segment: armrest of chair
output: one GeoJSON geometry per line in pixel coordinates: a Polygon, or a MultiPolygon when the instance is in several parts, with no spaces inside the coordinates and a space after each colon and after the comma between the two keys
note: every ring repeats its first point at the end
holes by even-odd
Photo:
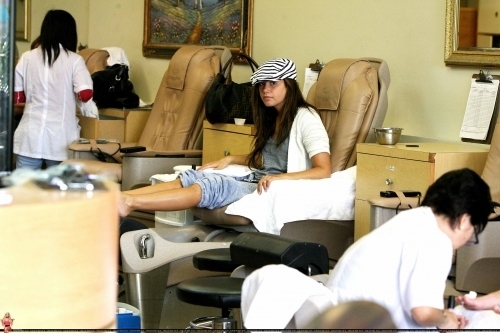
{"type": "Polygon", "coordinates": [[[143,273],[148,272],[165,265],[173,261],[185,258],[191,256],[196,253],[204,250],[218,248],[226,248],[231,244],[228,242],[176,242],[167,240],[154,229],[144,229],[142,230],[132,231],[124,233],[120,238],[120,245],[122,260],[122,268],[124,273],[143,273]],[[142,259],[139,247],[139,243],[142,236],[147,234],[151,237],[147,241],[147,259],[142,259]]]}
{"type": "Polygon", "coordinates": [[[170,174],[174,173],[174,167],[180,165],[201,165],[202,154],[202,150],[181,150],[179,151],[148,151],[125,154],[122,157],[123,161],[122,178],[122,190],[128,190],[152,184],[149,179],[156,174],[170,174]]]}
{"type": "Polygon", "coordinates": [[[180,150],[178,151],[146,151],[133,153],[129,153],[125,154],[126,157],[137,158],[160,158],[164,157],[171,158],[197,158],[202,157],[202,150],[180,150]]]}
{"type": "Polygon", "coordinates": [[[396,210],[396,209],[400,210],[404,210],[418,207],[420,203],[420,197],[406,197],[404,201],[400,200],[400,198],[396,197],[391,198],[379,197],[374,198],[368,199],[368,203],[372,206],[375,206],[383,208],[396,210]]]}
{"type": "Polygon", "coordinates": [[[122,148],[131,147],[137,145],[136,143],[127,142],[121,143],[110,142],[106,143],[96,143],[92,144],[88,143],[80,143],[76,142],[69,145],[68,148],[69,150],[73,151],[74,158],[79,159],[90,159],[95,160],[97,159],[92,152],[98,152],[99,150],[103,153],[111,155],[114,159],[120,163],[122,162],[122,156],[123,154],[118,151],[122,148]]]}
{"type": "MultiPolygon", "coordinates": [[[[133,146],[137,145],[137,143],[129,143],[125,142],[121,143],[109,142],[107,143],[102,143],[96,144],[95,143],[94,148],[98,148],[102,151],[111,154],[115,152],[120,148],[132,147],[133,146]]],[[[85,152],[89,152],[92,146],[90,143],[80,143],[76,142],[69,145],[68,148],[69,149],[73,151],[85,152]]]]}

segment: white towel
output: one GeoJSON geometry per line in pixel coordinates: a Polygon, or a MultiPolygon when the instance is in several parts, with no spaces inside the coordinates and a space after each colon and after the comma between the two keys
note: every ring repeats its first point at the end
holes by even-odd
{"type": "Polygon", "coordinates": [[[465,308],[461,305],[454,307],[454,312],[458,315],[464,316],[468,321],[468,323],[465,329],[500,329],[500,315],[491,310],[469,310],[465,308]]]}
{"type": "MultiPolygon", "coordinates": [[[[320,296],[324,308],[324,300],[333,299],[333,295],[331,291],[322,284],[316,281],[294,269],[284,265],[268,265],[255,271],[246,278],[242,287],[241,310],[245,327],[250,330],[257,329],[284,329],[306,301],[316,296],[320,296]]],[[[333,301],[330,305],[334,305],[333,301]]]]}
{"type": "Polygon", "coordinates": [[[107,66],[111,66],[115,64],[124,64],[128,66],[129,68],[129,77],[130,75],[130,64],[125,52],[122,48],[116,47],[104,47],[106,48],[101,48],[109,53],[109,56],[107,60],[107,66]]]}
{"type": "Polygon", "coordinates": [[[212,169],[214,168],[203,170],[204,171],[210,173],[214,173],[224,175],[236,177],[242,177],[247,175],[253,172],[250,168],[244,165],[229,165],[225,168],[220,170],[212,169]]]}
{"type": "Polygon", "coordinates": [[[294,221],[311,219],[328,220],[340,220],[345,221],[354,219],[354,210],[356,165],[343,171],[333,173],[331,178],[318,180],[281,180],[272,182],[268,191],[259,195],[256,191],[229,205],[225,214],[238,215],[249,218],[259,231],[278,234],[285,223],[294,221]]]}

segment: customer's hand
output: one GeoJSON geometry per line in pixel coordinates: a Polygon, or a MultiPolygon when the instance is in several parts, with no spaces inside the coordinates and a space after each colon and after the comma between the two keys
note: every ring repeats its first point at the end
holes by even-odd
{"type": "Polygon", "coordinates": [[[456,315],[453,311],[446,309],[445,309],[447,317],[445,323],[444,323],[437,328],[449,332],[457,329],[461,329],[465,328],[468,323],[468,321],[466,317],[460,315],[456,315]]]}
{"type": "Polygon", "coordinates": [[[197,170],[201,171],[207,169],[211,169],[220,170],[225,168],[229,165],[231,161],[229,157],[227,157],[227,156],[223,158],[213,162],[207,163],[198,168],[197,170]]]}
{"type": "Polygon", "coordinates": [[[258,183],[257,191],[259,195],[260,194],[264,191],[268,192],[267,191],[269,188],[272,182],[281,178],[280,175],[267,175],[263,177],[262,177],[258,183]]]}

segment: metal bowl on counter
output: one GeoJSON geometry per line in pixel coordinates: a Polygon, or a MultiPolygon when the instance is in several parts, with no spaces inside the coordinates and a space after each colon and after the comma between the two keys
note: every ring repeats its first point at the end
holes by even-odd
{"type": "Polygon", "coordinates": [[[393,145],[397,144],[401,136],[401,134],[403,129],[402,128],[394,127],[384,127],[380,128],[374,128],[375,133],[377,142],[382,145],[393,145]]]}

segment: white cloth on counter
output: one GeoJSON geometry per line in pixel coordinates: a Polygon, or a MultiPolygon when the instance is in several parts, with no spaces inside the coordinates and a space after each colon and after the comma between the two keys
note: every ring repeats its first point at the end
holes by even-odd
{"type": "Polygon", "coordinates": [[[156,184],[160,182],[167,182],[172,181],[176,179],[178,174],[176,173],[172,174],[156,174],[150,177],[150,181],[152,181],[152,184],[156,184]]]}
{"type": "MultiPolygon", "coordinates": [[[[242,165],[230,165],[225,168],[221,170],[209,169],[203,170],[204,172],[220,174],[228,176],[239,177],[245,176],[253,172],[252,170],[246,166],[242,165]]],[[[174,167],[175,173],[171,174],[156,174],[150,177],[150,181],[156,180],[162,182],[172,181],[176,179],[179,173],[187,169],[192,169],[192,165],[179,165],[174,167]]],[[[200,166],[196,166],[197,169],[200,166]]]]}
{"type": "Polygon", "coordinates": [[[243,216],[251,220],[256,228],[261,232],[266,232],[279,235],[284,223],[307,219],[330,220],[354,220],[354,212],[356,165],[345,170],[333,173],[330,178],[317,180],[283,180],[273,181],[267,192],[260,194],[256,191],[229,205],[226,210],[226,214],[243,216]]]}
{"type": "Polygon", "coordinates": [[[236,165],[230,164],[232,165],[228,165],[225,169],[217,170],[212,168],[203,170],[204,172],[213,173],[229,176],[238,177],[243,177],[253,172],[248,166],[242,165],[236,165]]]}

